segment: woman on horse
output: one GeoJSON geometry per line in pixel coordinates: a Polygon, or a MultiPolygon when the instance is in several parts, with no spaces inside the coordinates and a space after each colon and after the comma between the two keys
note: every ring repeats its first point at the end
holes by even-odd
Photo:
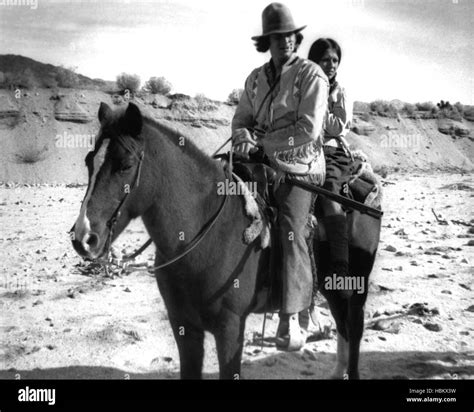
{"type": "MultiPolygon", "coordinates": [[[[356,167],[346,141],[345,136],[349,130],[352,114],[351,105],[348,101],[345,90],[336,80],[337,71],[341,60],[341,49],[337,42],[329,38],[320,38],[314,42],[310,49],[308,59],[318,64],[323,70],[329,79],[330,87],[327,113],[324,128],[324,151],[326,162],[326,179],[323,187],[337,194],[343,195],[350,178],[354,173],[356,167]]],[[[340,204],[326,198],[321,198],[320,202],[323,214],[323,222],[328,240],[330,253],[330,267],[329,274],[343,277],[348,276],[349,250],[348,241],[348,234],[346,216],[340,204]]],[[[351,291],[343,291],[342,296],[347,297],[351,296],[351,291]]]]}
{"type": "MultiPolygon", "coordinates": [[[[263,31],[262,35],[252,37],[258,52],[270,51],[272,60],[251,72],[246,81],[244,90],[232,122],[232,136],[235,153],[245,157],[258,146],[262,147],[272,166],[279,172],[285,175],[319,185],[323,185],[325,172],[324,154],[322,147],[322,129],[327,106],[329,84],[326,76],[319,66],[295,54],[303,38],[301,31],[307,26],[297,27],[288,8],[280,3],[272,3],[263,10],[262,21],[263,31]]],[[[282,264],[283,298],[277,335],[277,347],[288,350],[299,350],[306,341],[308,322],[308,309],[311,303],[312,291],[312,278],[310,257],[305,236],[307,220],[314,198],[312,193],[283,181],[275,194],[279,213],[278,217],[279,235],[282,248],[282,264]]]]}

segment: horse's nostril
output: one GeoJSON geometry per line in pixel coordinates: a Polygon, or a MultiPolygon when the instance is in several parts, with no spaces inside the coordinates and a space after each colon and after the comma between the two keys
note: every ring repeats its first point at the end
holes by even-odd
{"type": "Polygon", "coordinates": [[[99,237],[94,233],[90,233],[88,237],[86,242],[89,247],[90,248],[94,248],[98,245],[99,239],[99,237]]]}

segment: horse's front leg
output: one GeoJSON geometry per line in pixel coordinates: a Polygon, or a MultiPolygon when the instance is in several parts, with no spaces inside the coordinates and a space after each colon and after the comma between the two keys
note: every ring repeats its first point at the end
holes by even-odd
{"type": "Polygon", "coordinates": [[[173,275],[160,274],[157,278],[160,291],[167,309],[169,319],[178,348],[180,360],[180,373],[181,379],[201,379],[204,354],[204,329],[199,315],[195,308],[189,301],[187,294],[183,292],[182,286],[173,279],[173,275]]]}
{"type": "Polygon", "coordinates": [[[214,332],[215,339],[220,371],[220,379],[231,379],[235,380],[241,378],[241,362],[243,346],[245,323],[245,316],[239,315],[226,308],[222,308],[214,332]]]}

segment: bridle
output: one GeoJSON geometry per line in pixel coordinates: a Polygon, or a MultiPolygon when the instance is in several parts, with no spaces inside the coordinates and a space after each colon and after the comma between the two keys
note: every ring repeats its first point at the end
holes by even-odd
{"type": "MultiPolygon", "coordinates": [[[[139,187],[142,165],[144,157],[144,151],[141,151],[139,157],[139,162],[132,186],[125,194],[111,217],[106,224],[109,231],[105,246],[105,261],[98,259],[99,263],[105,266],[106,272],[109,266],[121,266],[112,262],[110,250],[115,226],[121,214],[121,210],[131,192],[135,189],[139,187]]],[[[151,268],[147,268],[146,271],[151,272],[166,267],[179,260],[188,254],[199,245],[199,244],[210,231],[222,213],[223,210],[228,198],[228,194],[225,193],[224,198],[216,213],[201,229],[183,251],[172,258],[161,264],[151,268]]],[[[145,244],[132,254],[125,257],[123,260],[125,262],[133,259],[146,249],[152,242],[150,238],[145,244]]],[[[229,170],[225,168],[224,172],[228,174],[229,170]]]]}
{"type": "Polygon", "coordinates": [[[121,210],[125,202],[130,194],[132,190],[139,187],[141,172],[142,165],[144,157],[144,151],[141,151],[139,157],[138,155],[139,161],[138,165],[132,186],[129,191],[128,189],[115,210],[111,217],[107,222],[106,225],[109,231],[106,241],[105,247],[106,253],[108,259],[110,254],[110,249],[115,226],[121,214],[121,210]]]}

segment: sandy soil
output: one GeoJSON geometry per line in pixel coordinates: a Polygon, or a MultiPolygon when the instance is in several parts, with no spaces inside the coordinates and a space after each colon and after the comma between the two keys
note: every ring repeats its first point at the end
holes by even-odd
{"type": "MultiPolygon", "coordinates": [[[[85,187],[4,187],[0,186],[0,268],[1,272],[0,295],[1,303],[0,378],[62,379],[67,378],[179,378],[179,360],[164,306],[154,278],[144,271],[110,277],[81,272],[81,261],[72,248],[67,232],[76,218],[85,187]]],[[[389,175],[386,180],[382,239],[371,281],[366,309],[366,328],[361,346],[360,376],[365,379],[406,378],[474,379],[473,246],[467,245],[474,242],[473,175],[448,174],[412,175],[389,175]],[[448,224],[439,223],[431,211],[432,207],[441,220],[446,220],[448,224]]],[[[268,339],[261,350],[262,315],[251,315],[247,324],[242,373],[246,379],[319,379],[328,377],[335,359],[336,342],[334,328],[329,336],[321,334],[314,326],[311,340],[299,353],[278,352],[268,339]]],[[[142,222],[134,221],[116,243],[116,250],[132,251],[147,239],[142,222]]],[[[209,335],[206,340],[205,378],[216,378],[218,369],[213,339],[209,335]]],[[[266,336],[271,338],[276,330],[278,315],[268,316],[266,336]]],[[[151,264],[154,252],[152,247],[136,260],[151,264]]],[[[331,320],[327,306],[321,302],[322,319],[331,320]]]]}

